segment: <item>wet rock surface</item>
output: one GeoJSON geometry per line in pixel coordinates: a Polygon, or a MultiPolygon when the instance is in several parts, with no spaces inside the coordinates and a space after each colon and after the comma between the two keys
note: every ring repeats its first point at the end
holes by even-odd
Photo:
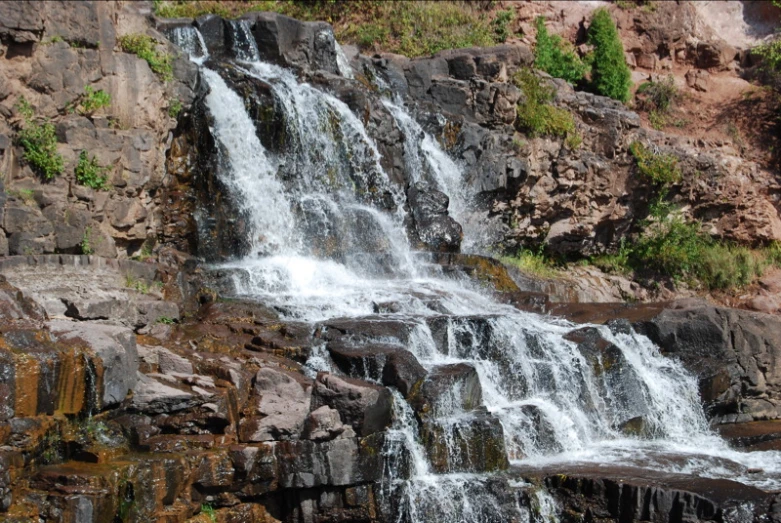
{"type": "Polygon", "coordinates": [[[781,325],[777,316],[725,308],[684,304],[679,308],[665,310],[649,321],[640,322],[639,328],[666,353],[678,358],[699,378],[700,392],[708,414],[715,423],[745,422],[757,419],[776,419],[780,417],[781,393],[781,361],[778,357],[777,348],[781,342],[781,325]]]}

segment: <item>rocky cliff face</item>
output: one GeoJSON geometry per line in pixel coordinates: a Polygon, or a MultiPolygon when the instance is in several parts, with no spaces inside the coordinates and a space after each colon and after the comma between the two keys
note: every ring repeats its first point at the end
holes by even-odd
{"type": "Polygon", "coordinates": [[[148,27],[144,4],[117,2],[3,2],[0,6],[0,39],[3,53],[0,119],[0,171],[3,177],[3,211],[0,253],[14,255],[58,253],[80,254],[85,250],[108,258],[138,256],[144,245],[151,251],[161,233],[163,193],[167,184],[164,167],[165,155],[176,120],[169,115],[169,108],[177,102],[186,108],[192,99],[196,80],[190,65],[163,36],[148,27]],[[44,181],[23,158],[24,152],[16,137],[23,120],[18,108],[22,98],[31,104],[36,118],[48,120],[55,127],[57,140],[56,151],[64,160],[63,174],[44,181]],[[119,51],[117,37],[131,33],[143,33],[159,39],[160,46],[173,56],[178,80],[164,82],[139,56],[119,51]],[[107,177],[106,190],[96,190],[78,183],[74,174],[81,151],[95,157],[107,177]],[[109,93],[111,103],[93,114],[77,109],[88,89],[109,93]]]}

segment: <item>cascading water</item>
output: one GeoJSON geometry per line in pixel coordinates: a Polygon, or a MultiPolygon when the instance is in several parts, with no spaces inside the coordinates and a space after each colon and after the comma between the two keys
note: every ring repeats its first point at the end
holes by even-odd
{"type": "MultiPolygon", "coordinates": [[[[235,51],[242,74],[267,83],[284,109],[287,143],[278,155],[264,150],[242,100],[213,69],[200,68],[210,90],[205,103],[213,118],[213,135],[223,155],[219,174],[251,223],[252,255],[223,266],[236,271],[236,294],[270,303],[286,317],[313,322],[343,317],[399,320],[410,327],[405,346],[433,376],[442,369],[475,368],[479,382],[481,406],[469,406],[468,387],[454,383],[423,418],[394,390],[395,421],[387,436],[383,503],[395,521],[489,522],[550,520],[556,504],[542,491],[530,502],[528,485],[502,479],[501,466],[476,467],[478,459],[468,441],[477,432],[495,435],[512,463],[533,467],[569,462],[629,464],[658,470],[730,478],[754,484],[780,486],[781,458],[777,453],[738,453],[709,431],[699,403],[695,380],[675,361],[663,358],[650,341],[626,328],[589,327],[527,313],[492,300],[474,283],[429,271],[411,251],[405,235],[403,190],[393,184],[380,166],[378,149],[359,119],[340,100],[298,80],[287,70],[257,61],[257,54],[235,51]],[[612,353],[590,355],[575,336],[585,328],[611,345],[612,353]],[[437,435],[444,445],[434,448],[424,443],[423,432],[437,435]],[[640,436],[627,435],[626,427],[641,420],[640,436]],[[760,479],[746,473],[759,465],[767,472],[760,479]],[[609,371],[618,361],[621,372],[609,371]]],[[[450,195],[454,215],[459,219],[469,213],[469,197],[461,192],[461,171],[399,103],[384,101],[404,135],[408,180],[424,179],[450,195]]],[[[317,346],[309,369],[334,371],[324,346],[317,346]]],[[[199,57],[205,56],[191,34],[177,41],[199,57]]],[[[242,42],[243,28],[234,24],[234,42],[242,42]]]]}

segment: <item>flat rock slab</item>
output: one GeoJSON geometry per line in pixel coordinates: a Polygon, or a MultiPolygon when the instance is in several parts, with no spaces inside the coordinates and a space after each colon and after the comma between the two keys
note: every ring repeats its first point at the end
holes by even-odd
{"type": "Polygon", "coordinates": [[[731,521],[738,515],[759,516],[770,512],[775,508],[774,495],[755,487],[727,479],[704,478],[692,475],[664,473],[638,467],[620,466],[603,466],[592,464],[565,463],[539,468],[516,466],[511,469],[511,473],[534,483],[543,483],[565,511],[584,514],[588,512],[594,518],[614,518],[621,521],[646,520],[663,522],[672,521],[708,521],[731,521]]]}
{"type": "Polygon", "coordinates": [[[759,421],[755,422],[721,425],[717,427],[718,432],[733,447],[751,450],[781,450],[781,420],[775,420],[771,421],[759,421]]]}
{"type": "Polygon", "coordinates": [[[154,281],[157,266],[138,262],[121,263],[116,260],[106,260],[90,256],[62,256],[14,257],[0,264],[0,271],[9,282],[38,303],[51,318],[72,318],[82,320],[105,320],[131,327],[139,327],[155,322],[161,318],[179,319],[179,309],[175,303],[163,301],[154,281]]]}

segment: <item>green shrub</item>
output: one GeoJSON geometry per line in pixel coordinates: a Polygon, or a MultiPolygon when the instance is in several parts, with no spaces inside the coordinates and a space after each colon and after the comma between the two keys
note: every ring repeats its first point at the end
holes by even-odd
{"type": "Polygon", "coordinates": [[[101,89],[101,90],[94,91],[91,86],[86,86],[84,90],[85,91],[80,100],[79,107],[81,114],[86,115],[91,115],[101,108],[110,106],[111,100],[111,96],[101,89]]]}
{"type": "Polygon", "coordinates": [[[682,181],[682,173],[677,160],[676,156],[652,152],[640,142],[633,142],[630,146],[630,152],[635,158],[639,173],[658,186],[665,186],[682,181]]]}
{"type": "Polygon", "coordinates": [[[522,69],[514,76],[514,82],[522,91],[524,96],[517,106],[516,110],[517,114],[516,125],[520,131],[526,132],[532,136],[540,136],[549,135],[563,137],[575,133],[575,126],[574,119],[569,111],[554,106],[549,103],[554,98],[554,90],[550,87],[543,84],[541,79],[528,69],[522,69]]]}
{"type": "Polygon", "coordinates": [[[74,172],[78,183],[97,190],[101,190],[106,188],[107,178],[104,174],[107,169],[99,164],[95,156],[90,157],[86,151],[82,150],[79,155],[79,159],[74,172]]]}
{"type": "Polygon", "coordinates": [[[640,103],[645,109],[667,112],[679,97],[679,93],[672,75],[669,75],[665,78],[656,82],[645,82],[639,86],[636,92],[637,95],[644,95],[640,103]]]}
{"type": "Polygon", "coordinates": [[[173,78],[172,60],[172,56],[164,51],[158,50],[158,42],[153,38],[147,35],[135,33],[122,36],[119,39],[120,48],[125,52],[134,54],[147,62],[153,72],[166,82],[173,78]]]}
{"type": "Polygon", "coordinates": [[[699,223],[686,223],[681,217],[665,218],[649,227],[632,248],[631,257],[632,264],[638,268],[657,272],[670,277],[677,282],[686,279],[696,279],[702,250],[708,245],[705,236],[701,234],[699,223]]]}
{"type": "Polygon", "coordinates": [[[554,262],[547,257],[541,249],[536,252],[526,249],[521,249],[513,256],[503,256],[499,258],[502,263],[518,268],[522,272],[534,275],[542,278],[551,279],[560,276],[560,271],[556,269],[554,262]]]}
{"type": "Polygon", "coordinates": [[[631,79],[631,72],[625,61],[624,50],[615,25],[608,11],[601,7],[594,12],[588,32],[588,42],[595,47],[591,61],[592,69],[592,76],[591,81],[593,89],[599,94],[624,102],[628,101],[630,95],[631,79]]]}
{"type": "Polygon", "coordinates": [[[534,51],[535,57],[535,67],[546,72],[552,76],[564,79],[574,84],[582,80],[588,70],[588,66],[581,61],[570,44],[557,35],[550,35],[545,25],[545,18],[541,16],[536,19],[537,38],[534,51]]]}
{"type": "Polygon", "coordinates": [[[496,41],[499,43],[504,43],[510,35],[510,31],[508,27],[513,21],[515,18],[515,12],[510,9],[497,12],[495,17],[491,24],[494,32],[496,41]]]}
{"type": "Polygon", "coordinates": [[[86,227],[80,246],[82,254],[86,255],[90,255],[94,254],[94,249],[91,243],[91,227],[86,227]]]}
{"type": "Polygon", "coordinates": [[[755,252],[745,247],[725,244],[717,242],[709,242],[701,253],[699,263],[698,278],[708,289],[725,289],[733,287],[741,287],[749,284],[763,273],[768,263],[767,258],[760,252],[755,252]]]}
{"type": "Polygon", "coordinates": [[[217,522],[216,512],[214,508],[209,504],[202,504],[201,508],[201,512],[213,523],[217,522]]]}
{"type": "Polygon", "coordinates": [[[57,151],[57,140],[54,126],[46,119],[38,122],[31,105],[22,97],[16,107],[25,120],[17,136],[18,143],[24,150],[23,157],[36,173],[48,180],[62,173],[64,169],[64,163],[62,157],[57,151]]]}
{"type": "Polygon", "coordinates": [[[183,105],[179,99],[174,99],[169,103],[168,110],[168,114],[173,118],[177,118],[183,109],[183,105]]]}

